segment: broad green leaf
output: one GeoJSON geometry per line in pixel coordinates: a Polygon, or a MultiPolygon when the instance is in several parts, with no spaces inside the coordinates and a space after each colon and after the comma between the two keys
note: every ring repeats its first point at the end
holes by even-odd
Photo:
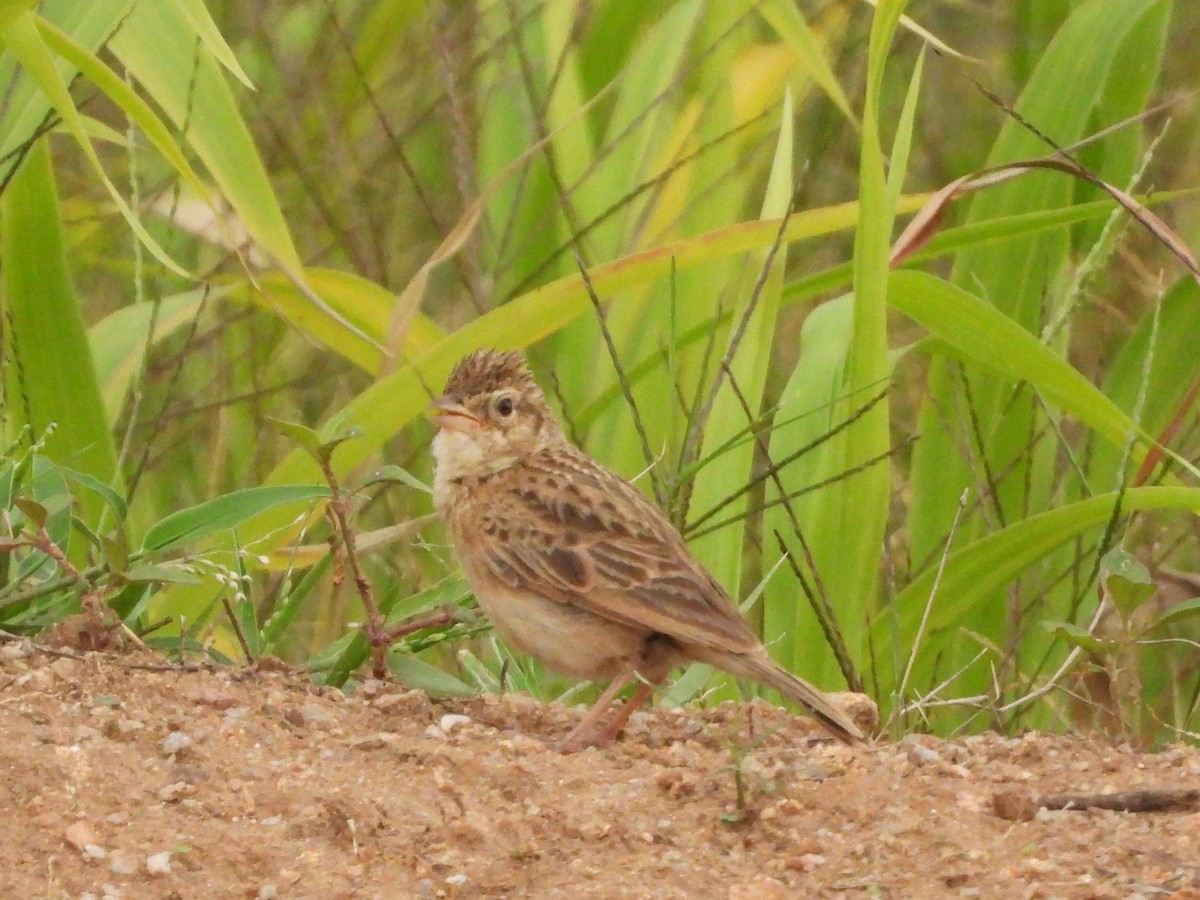
{"type": "Polygon", "coordinates": [[[1106,589],[1106,593],[1112,600],[1123,622],[1128,623],[1133,612],[1157,592],[1157,587],[1147,568],[1132,554],[1120,547],[1115,547],[1102,557],[1100,569],[1100,578],[1106,589]]]}
{"type": "Polygon", "coordinates": [[[56,66],[44,36],[48,31],[39,29],[40,20],[30,12],[16,18],[0,36],[6,45],[19,59],[27,72],[37,83],[76,140],[96,175],[107,190],[110,197],[141,242],[159,262],[176,274],[187,276],[187,272],[173,260],[143,226],[139,215],[130,208],[107,174],[89,139],[84,123],[56,66]]]}
{"type": "MultiPolygon", "coordinates": [[[[714,401],[710,418],[706,425],[701,457],[727,442],[759,416],[771,358],[769,348],[773,345],[783,274],[786,263],[786,246],[781,243],[773,257],[770,250],[748,253],[743,270],[728,349],[721,348],[722,355],[730,358],[729,373],[714,401]],[[748,411],[742,408],[743,401],[751,406],[748,411]]],[[[748,443],[725,451],[694,485],[692,503],[705,510],[742,486],[751,477],[756,449],[748,443]]],[[[790,91],[783,102],[779,136],[761,211],[763,219],[781,219],[788,211],[793,190],[791,170],[793,162],[793,110],[790,91]]],[[[714,576],[732,593],[737,593],[741,581],[744,523],[740,521],[693,544],[714,576]]],[[[733,503],[729,511],[735,514],[748,508],[748,495],[733,503]]]]}
{"type": "MultiPolygon", "coordinates": [[[[879,561],[889,504],[890,464],[880,457],[890,448],[889,411],[886,402],[874,405],[829,441],[828,449],[817,458],[828,466],[817,474],[821,481],[860,468],[856,476],[835,482],[820,492],[813,517],[803,523],[823,588],[830,603],[837,606],[844,639],[852,659],[865,659],[864,626],[878,589],[879,561]]],[[[887,344],[888,254],[895,211],[888,195],[880,133],[880,109],[885,64],[904,3],[882,1],[875,10],[870,35],[859,160],[859,206],[855,233],[853,271],[853,329],[833,413],[834,420],[851,419],[857,407],[878,392],[890,375],[887,344]]]]}
{"type": "Polygon", "coordinates": [[[788,0],[769,0],[756,6],[758,12],[790,47],[795,50],[803,65],[845,118],[857,127],[857,121],[843,90],[829,64],[825,50],[796,5],[788,0]]]}
{"type": "MultiPolygon", "coordinates": [[[[302,272],[303,282],[323,300],[324,308],[314,304],[292,279],[279,273],[264,274],[253,284],[244,281],[233,287],[236,296],[261,305],[273,313],[284,317],[303,333],[323,343],[362,369],[375,375],[380,372],[384,358],[384,341],[397,295],[354,273],[318,268],[305,268],[302,272]]],[[[416,314],[405,331],[402,356],[407,359],[418,357],[432,348],[445,336],[442,330],[426,315],[416,314]]]]}
{"type": "Polygon", "coordinates": [[[1174,623],[1192,619],[1200,618],[1200,597],[1184,601],[1172,607],[1153,622],[1150,628],[1155,629],[1174,623]]]}
{"type": "Polygon", "coordinates": [[[1103,658],[1112,653],[1115,647],[1112,643],[1099,638],[1081,626],[1071,623],[1046,621],[1042,623],[1043,629],[1060,637],[1073,646],[1081,648],[1098,657],[1103,658]]]}
{"type": "MultiPolygon", "coordinates": [[[[50,100],[33,79],[24,77],[14,53],[0,53],[0,84],[6,85],[5,114],[0,120],[0,158],[8,159],[22,145],[31,140],[45,122],[51,107],[50,100]]],[[[41,19],[52,23],[79,44],[94,52],[99,48],[125,16],[134,0],[112,0],[102,3],[80,3],[75,0],[44,0],[37,4],[41,19]]],[[[68,83],[76,76],[76,70],[60,57],[53,61],[64,83],[68,83]]],[[[86,116],[84,130],[90,132],[86,116]]],[[[27,8],[36,4],[24,3],[27,8]]]]}
{"type": "Polygon", "coordinates": [[[59,470],[65,478],[99,495],[116,514],[119,522],[123,522],[128,517],[128,507],[124,497],[110,486],[91,475],[85,472],[80,472],[65,466],[60,466],[59,470]]]}
{"type": "Polygon", "coordinates": [[[218,64],[207,50],[196,54],[195,33],[179,2],[136,3],[120,29],[108,43],[111,50],[185,136],[254,240],[285,270],[298,274],[302,266],[285,220],[261,160],[218,64]]]}
{"type": "Polygon", "coordinates": [[[330,493],[326,485],[276,485],[238,490],[169,515],[148,529],[143,542],[143,551],[160,551],[222,531],[235,527],[263,511],[283,505],[327,499],[330,493]]]}
{"type": "Polygon", "coordinates": [[[453,696],[458,697],[471,696],[476,693],[475,689],[447,672],[406,653],[396,652],[389,654],[387,660],[389,672],[402,684],[412,689],[421,690],[436,696],[453,696]]]}
{"type": "Polygon", "coordinates": [[[381,483],[396,483],[405,485],[430,494],[432,489],[426,484],[418,479],[405,469],[397,465],[387,464],[373,470],[360,486],[358,490],[381,483]]]}
{"type": "MultiPolygon", "coordinates": [[[[1106,523],[1112,516],[1119,494],[1107,493],[1025,518],[949,554],[935,594],[936,569],[927,571],[908,584],[892,601],[892,609],[880,612],[872,625],[876,646],[888,646],[888,634],[894,623],[898,626],[897,644],[918,654],[912,686],[926,685],[940,654],[957,636],[958,628],[973,622],[981,600],[1004,588],[1029,567],[1075,537],[1106,523]],[[917,630],[928,603],[929,615],[923,643],[914,647],[917,630]]],[[[1122,511],[1176,510],[1200,515],[1200,489],[1176,487],[1144,487],[1128,489],[1119,499],[1122,511]]],[[[881,671],[881,691],[885,695],[895,688],[886,671],[881,671]]],[[[888,666],[887,658],[880,658],[884,669],[888,666]]]]}
{"type": "MultiPolygon", "coordinates": [[[[8,398],[22,398],[8,407],[9,441],[21,426],[28,425],[34,438],[40,437],[53,422],[55,429],[45,442],[44,455],[102,483],[113,483],[116,477],[116,453],[104,414],[81,314],[65,258],[64,240],[59,220],[59,200],[44,137],[34,145],[23,166],[0,198],[0,283],[3,287],[4,351],[12,363],[5,367],[8,398]]],[[[86,491],[80,498],[80,511],[84,522],[94,529],[103,515],[104,503],[99,495],[86,491]]]]}
{"type": "MultiPolygon", "coordinates": [[[[1082,421],[1108,442],[1123,448],[1132,434],[1144,443],[1150,440],[1115,404],[1053,350],[991,305],[948,282],[917,271],[897,271],[891,275],[889,299],[894,307],[923,325],[956,350],[960,358],[976,363],[1013,382],[1026,381],[1034,387],[1050,402],[1082,421]]],[[[1134,447],[1135,460],[1145,454],[1145,446],[1134,447]]]]}
{"type": "MultiPolygon", "coordinates": [[[[777,465],[830,432],[837,424],[834,412],[842,386],[845,361],[853,334],[854,316],[853,297],[846,295],[820,305],[809,314],[801,331],[799,359],[781,395],[770,440],[770,457],[777,465]]],[[[818,653],[811,650],[821,634],[819,622],[789,565],[766,588],[762,635],[785,667],[826,687],[841,679],[833,655],[822,646],[818,653]]],[[[839,447],[828,441],[780,470],[779,485],[768,481],[766,499],[778,499],[780,485],[785,494],[797,492],[836,472],[840,459],[839,447]]],[[[807,573],[808,567],[788,511],[780,505],[765,512],[763,528],[764,554],[779,554],[776,530],[782,535],[798,565],[807,573]]],[[[826,503],[820,491],[790,501],[806,541],[818,541],[826,503]]],[[[836,613],[842,610],[841,597],[828,598],[836,613]]],[[[817,588],[817,578],[809,577],[810,587],[817,588]]],[[[822,585],[825,568],[817,564],[822,585]]]]}
{"type": "Polygon", "coordinates": [[[253,85],[240,66],[232,51],[218,30],[203,0],[168,0],[175,6],[197,36],[212,55],[217,60],[248,88],[253,90],[253,85]]]}

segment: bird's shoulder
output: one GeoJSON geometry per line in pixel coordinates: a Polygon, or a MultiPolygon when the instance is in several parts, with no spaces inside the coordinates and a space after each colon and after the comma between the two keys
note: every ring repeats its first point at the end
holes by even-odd
{"type": "Polygon", "coordinates": [[[489,504],[506,516],[536,518],[553,527],[571,532],[579,541],[624,539],[645,543],[661,542],[674,548],[683,542],[660,508],[633,484],[600,464],[575,447],[564,444],[542,449],[496,475],[489,484],[479,486],[487,492],[489,504]]]}

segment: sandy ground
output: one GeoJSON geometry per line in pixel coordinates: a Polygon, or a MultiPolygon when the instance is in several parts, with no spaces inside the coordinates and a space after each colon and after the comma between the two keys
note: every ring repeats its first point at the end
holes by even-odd
{"type": "Polygon", "coordinates": [[[542,740],[563,735],[582,711],[542,705],[520,694],[449,702],[369,681],[352,697],[312,686],[301,674],[276,670],[178,671],[150,657],[54,657],[20,642],[0,644],[0,812],[6,825],[0,848],[0,897],[245,898],[551,897],[641,898],[936,897],[1200,898],[1200,812],[1040,811],[1030,800],[1046,794],[1200,788],[1200,750],[1179,745],[1151,755],[1095,739],[1031,734],[1013,739],[988,734],[947,742],[920,736],[855,749],[828,742],[804,719],[759,703],[693,711],[654,710],[636,714],[624,737],[612,747],[564,757],[548,750],[542,740]],[[737,770],[746,800],[738,809],[737,770]]]}

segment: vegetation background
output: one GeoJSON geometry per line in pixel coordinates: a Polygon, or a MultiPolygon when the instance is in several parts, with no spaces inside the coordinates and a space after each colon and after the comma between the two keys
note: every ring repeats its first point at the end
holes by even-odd
{"type": "MultiPolygon", "coordinates": [[[[1015,3],[563,0],[226,2],[0,2],[0,236],[5,454],[0,472],[0,623],[9,633],[35,633],[110,607],[130,631],[171,654],[233,661],[269,653],[311,666],[313,677],[351,686],[368,654],[353,563],[326,509],[344,504],[372,594],[391,624],[460,608],[397,642],[386,659],[397,679],[438,692],[520,689],[551,699],[580,691],[503,648],[480,621],[430,509],[427,404],[458,357],[479,346],[525,349],[577,441],[658,499],[789,667],[831,689],[845,683],[875,696],[893,730],[1098,726],[1149,739],[1196,735],[1199,699],[1197,484],[1200,301],[1195,264],[1200,119],[1195,98],[1200,8],[1164,0],[1027,0],[1015,3]],[[930,197],[962,176],[1036,157],[1059,165],[988,184],[930,197]],[[930,227],[902,232],[917,211],[930,227]]],[[[739,688],[697,665],[665,692],[664,703],[735,696],[739,688]]]]}

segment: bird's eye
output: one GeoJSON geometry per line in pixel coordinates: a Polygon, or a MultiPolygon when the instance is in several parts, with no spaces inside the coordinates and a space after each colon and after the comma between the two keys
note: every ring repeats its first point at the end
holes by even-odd
{"type": "Polygon", "coordinates": [[[497,401],[496,408],[499,415],[503,417],[508,417],[514,412],[514,404],[512,398],[507,396],[501,398],[497,401]]]}

